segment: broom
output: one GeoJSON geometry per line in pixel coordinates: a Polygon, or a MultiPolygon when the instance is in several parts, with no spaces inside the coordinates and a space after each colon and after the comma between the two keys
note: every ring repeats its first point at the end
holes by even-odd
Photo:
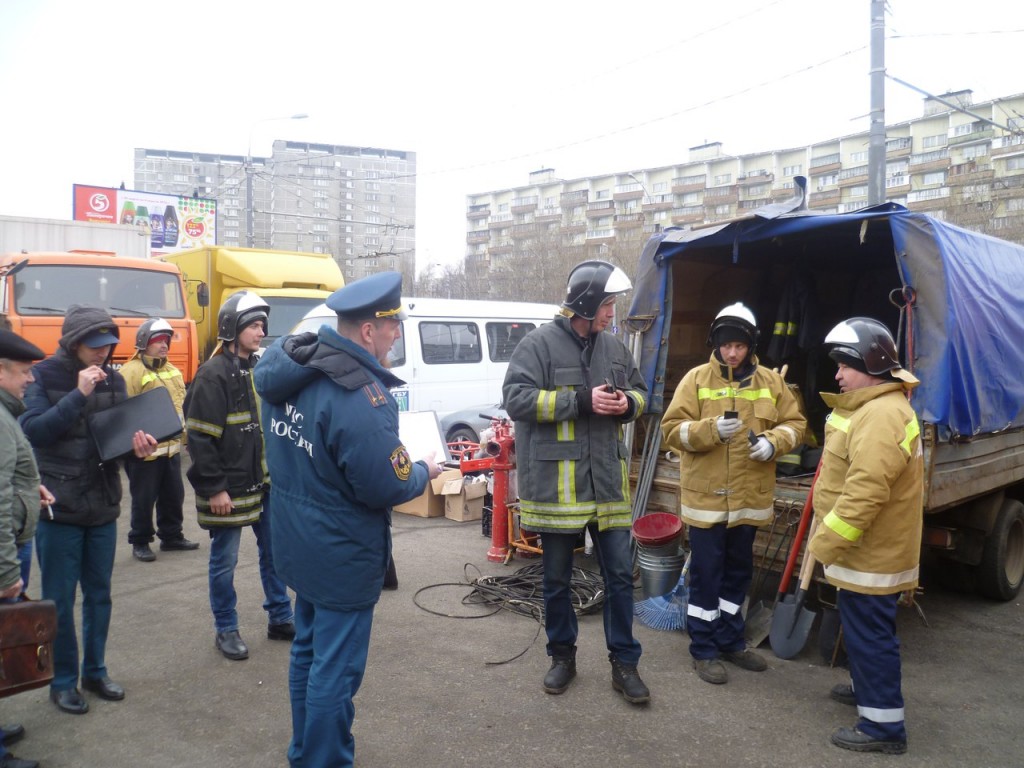
{"type": "Polygon", "coordinates": [[[686,581],[690,564],[690,555],[688,554],[677,586],[669,593],[663,596],[650,598],[634,603],[634,614],[644,625],[653,629],[670,631],[683,629],[685,625],[685,618],[688,592],[686,581]]]}

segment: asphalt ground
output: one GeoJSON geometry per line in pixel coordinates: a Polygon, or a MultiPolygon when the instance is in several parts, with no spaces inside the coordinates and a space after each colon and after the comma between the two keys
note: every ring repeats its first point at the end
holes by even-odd
{"type": "MultiPolygon", "coordinates": [[[[653,693],[649,706],[631,706],[612,690],[600,614],[581,618],[577,679],[563,696],[546,695],[539,685],[549,664],[535,620],[504,611],[478,619],[486,610],[462,603],[479,575],[506,575],[536,559],[491,564],[479,521],[463,523],[395,514],[394,537],[400,589],[384,593],[377,608],[366,677],[356,700],[356,755],[361,768],[523,767],[594,768],[629,766],[869,766],[893,763],[903,766],[987,766],[998,768],[1024,765],[1024,613],[1020,602],[993,603],[928,584],[920,601],[930,626],[911,608],[899,613],[910,751],[902,757],[856,754],[830,746],[828,736],[836,727],[854,724],[854,710],[828,699],[828,690],[847,676],[823,663],[814,636],[796,659],[783,661],[761,646],[770,668],[759,675],[729,666],[729,684],[715,687],[699,681],[690,664],[685,633],[635,626],[644,651],[639,670],[653,693]]],[[[215,650],[207,589],[208,536],[197,527],[187,482],[186,535],[203,543],[199,551],[160,553],[153,564],[135,561],[127,544],[127,499],[124,504],[114,575],[114,612],[106,656],[110,673],[128,691],[124,702],[106,702],[86,692],[91,709],[84,717],[62,713],[48,700],[46,687],[0,701],[0,721],[24,723],[28,735],[12,750],[49,768],[164,767],[269,768],[283,766],[291,729],[287,686],[288,644],[267,639],[254,536],[245,534],[236,575],[241,631],[251,650],[248,661],[228,661],[215,650]]],[[[596,562],[580,557],[581,565],[596,570],[596,562]]],[[[38,596],[38,570],[29,593],[38,596]]]]}

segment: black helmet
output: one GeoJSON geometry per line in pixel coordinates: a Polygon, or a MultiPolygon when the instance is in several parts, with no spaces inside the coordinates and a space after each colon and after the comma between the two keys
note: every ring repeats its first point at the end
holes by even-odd
{"type": "Polygon", "coordinates": [[[584,319],[591,320],[595,318],[598,309],[608,298],[632,289],[631,281],[621,269],[608,262],[597,260],[589,260],[579,263],[571,272],[567,282],[566,297],[561,306],[584,319]]]}
{"type": "Polygon", "coordinates": [[[849,365],[873,376],[882,376],[891,371],[901,369],[893,336],[884,324],[874,319],[865,317],[855,317],[843,321],[834,327],[826,337],[824,343],[830,346],[829,357],[836,361],[849,365]]]}
{"type": "Polygon", "coordinates": [[[218,314],[218,340],[229,342],[235,340],[239,331],[256,320],[268,321],[270,308],[263,299],[253,292],[245,291],[238,291],[230,296],[222,306],[218,314]]]}
{"type": "Polygon", "coordinates": [[[719,347],[730,341],[744,340],[752,350],[756,347],[759,336],[755,315],[743,304],[738,302],[722,309],[717,315],[710,328],[706,343],[710,347],[719,347]]]}
{"type": "Polygon", "coordinates": [[[135,343],[136,350],[144,351],[148,346],[152,337],[156,335],[167,335],[173,337],[173,327],[165,320],[161,318],[152,318],[142,323],[137,331],[135,343]]]}

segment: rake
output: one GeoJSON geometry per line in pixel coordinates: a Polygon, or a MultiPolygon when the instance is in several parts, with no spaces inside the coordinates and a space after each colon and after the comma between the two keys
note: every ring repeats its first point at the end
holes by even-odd
{"type": "Polygon", "coordinates": [[[686,583],[690,562],[689,554],[684,564],[677,586],[666,595],[647,599],[634,603],[634,614],[644,625],[656,630],[674,631],[685,628],[685,621],[688,590],[686,583]]]}

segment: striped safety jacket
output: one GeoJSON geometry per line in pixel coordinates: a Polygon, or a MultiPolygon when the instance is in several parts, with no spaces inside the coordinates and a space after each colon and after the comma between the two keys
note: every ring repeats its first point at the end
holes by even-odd
{"type": "Polygon", "coordinates": [[[820,475],[812,493],[818,527],[809,545],[811,551],[825,566],[826,579],[835,586],[864,594],[891,594],[913,588],[918,582],[923,513],[923,459],[919,423],[905,393],[918,385],[914,383],[888,382],[843,393],[822,393],[823,401],[833,409],[826,421],[824,449],[820,475]]]}
{"type": "MultiPolygon", "coordinates": [[[[155,358],[139,353],[126,362],[119,371],[125,380],[128,396],[133,397],[147,391],[160,387],[166,388],[179,417],[183,422],[183,406],[186,390],[182,375],[178,369],[166,359],[155,358]]],[[[182,434],[158,444],[153,454],[147,457],[144,461],[151,461],[163,457],[172,457],[180,452],[184,439],[182,434]]]]}
{"type": "Polygon", "coordinates": [[[228,352],[213,355],[200,367],[185,399],[184,408],[188,438],[187,446],[191,461],[187,476],[195,491],[199,525],[204,527],[249,525],[259,520],[262,509],[263,494],[269,486],[258,400],[253,387],[250,362],[228,352]],[[231,514],[222,516],[210,512],[209,498],[226,489],[235,505],[231,514]]]}
{"type": "Polygon", "coordinates": [[[681,514],[687,524],[705,529],[718,524],[764,526],[773,518],[776,461],[754,461],[749,456],[748,430],[766,437],[775,449],[774,460],[786,454],[802,441],[807,424],[795,397],[780,374],[757,364],[757,357],[752,357],[753,369],[740,379],[731,380],[729,370],[712,354],[710,361],[689,371],[680,382],[662,420],[663,444],[680,454],[680,494],[681,514]],[[721,441],[715,421],[727,411],[736,411],[745,427],[726,444],[721,441]]]}
{"type": "Polygon", "coordinates": [[[601,531],[632,526],[629,484],[629,458],[623,439],[623,424],[642,416],[646,403],[646,386],[626,345],[610,333],[601,332],[584,339],[573,330],[568,317],[556,316],[554,320],[530,332],[515,349],[509,364],[503,386],[504,408],[515,422],[517,475],[522,526],[532,531],[568,533],[578,532],[595,519],[601,531]],[[579,412],[577,392],[590,390],[608,380],[612,381],[626,395],[629,406],[621,418],[579,412]]]}

